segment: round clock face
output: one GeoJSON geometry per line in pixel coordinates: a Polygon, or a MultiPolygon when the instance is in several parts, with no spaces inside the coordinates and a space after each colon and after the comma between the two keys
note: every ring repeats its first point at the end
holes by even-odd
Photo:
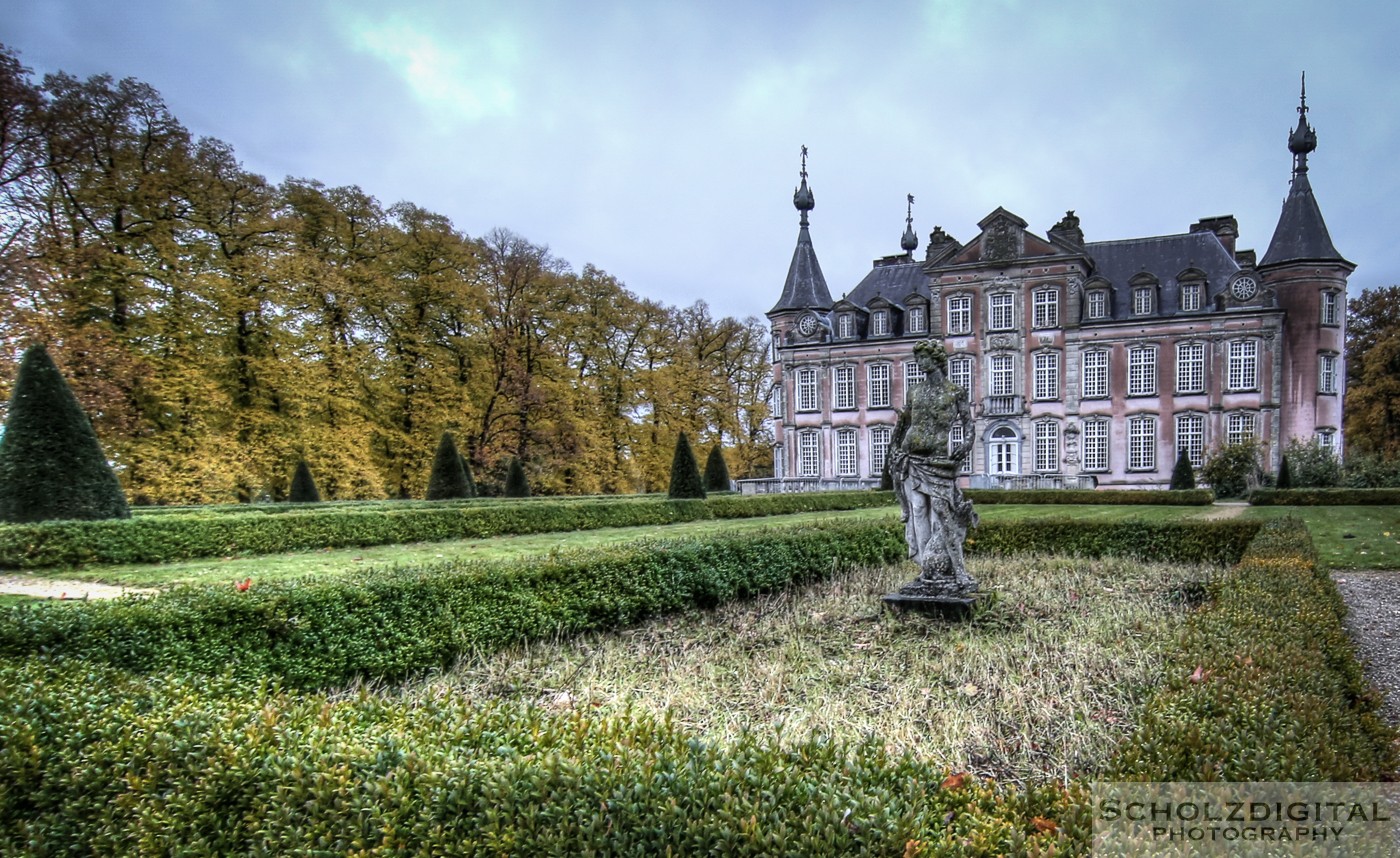
{"type": "Polygon", "coordinates": [[[1231,290],[1234,297],[1240,300],[1247,300],[1255,296],[1258,290],[1258,283],[1251,277],[1246,276],[1236,279],[1232,285],[1231,290]]]}
{"type": "Polygon", "coordinates": [[[807,314],[802,317],[798,323],[798,332],[804,336],[811,336],[816,332],[817,326],[817,321],[813,315],[807,314]]]}

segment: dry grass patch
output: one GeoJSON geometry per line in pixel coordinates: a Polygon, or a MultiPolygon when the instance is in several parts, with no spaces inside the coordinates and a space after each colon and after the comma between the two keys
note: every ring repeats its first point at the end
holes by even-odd
{"type": "Polygon", "coordinates": [[[1114,560],[1030,557],[973,559],[969,568],[998,599],[969,624],[884,612],[878,598],[911,576],[907,566],[853,570],[810,588],[785,591],[710,611],[691,611],[620,632],[535,644],[464,661],[454,671],[402,689],[407,696],[463,695],[475,699],[525,700],[558,709],[641,710],[668,716],[710,737],[724,738],[745,730],[775,730],[785,737],[804,738],[811,732],[848,740],[878,737],[894,750],[909,749],[941,765],[1013,781],[1059,779],[1097,767],[1129,728],[1136,708],[1161,675],[1162,650],[1187,611],[1182,584],[1203,581],[1209,569],[1114,560]]]}

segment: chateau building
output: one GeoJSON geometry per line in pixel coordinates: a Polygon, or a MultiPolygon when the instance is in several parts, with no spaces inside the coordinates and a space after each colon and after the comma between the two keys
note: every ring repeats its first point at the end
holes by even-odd
{"type": "Polygon", "coordinates": [[[1274,468],[1290,439],[1315,439],[1340,453],[1344,386],[1343,355],[1346,285],[1354,266],[1335,251],[1308,179],[1307,157],[1317,146],[1303,94],[1288,145],[1294,159],[1292,183],[1264,258],[1235,246],[1239,228],[1233,216],[1204,217],[1179,234],[1089,242],[1072,211],[1041,236],[1013,212],[998,207],[978,223],[978,233],[964,243],[935,227],[920,259],[910,210],[900,254],[877,258],[868,274],[841,300],[832,301],[808,228],[815,203],[804,160],[793,202],[800,213],[797,243],[781,295],[772,309],[774,479],[745,485],[750,492],[877,485],[895,423],[910,387],[922,379],[912,346],[928,336],[941,339],[949,353],[949,377],[968,391],[975,419],[974,445],[964,469],[971,486],[1083,486],[1165,488],[1180,450],[1198,467],[1213,447],[1250,438],[1262,440],[1267,465],[1274,468]]]}

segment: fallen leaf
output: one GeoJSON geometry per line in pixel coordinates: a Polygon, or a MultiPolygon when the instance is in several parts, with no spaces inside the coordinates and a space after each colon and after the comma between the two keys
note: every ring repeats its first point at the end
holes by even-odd
{"type": "Polygon", "coordinates": [[[978,694],[980,690],[978,686],[970,682],[960,687],[960,691],[968,696],[974,696],[978,694]]]}
{"type": "Polygon", "coordinates": [[[1056,831],[1058,827],[1055,821],[1042,817],[1036,815],[1031,822],[1038,832],[1047,832],[1056,831]]]}
{"type": "Polygon", "coordinates": [[[940,788],[950,790],[959,789],[963,787],[967,781],[969,776],[967,772],[961,772],[949,776],[941,783],[940,788]]]}
{"type": "Polygon", "coordinates": [[[1205,671],[1199,664],[1188,678],[1191,683],[1202,683],[1209,675],[1209,671],[1205,671]]]}

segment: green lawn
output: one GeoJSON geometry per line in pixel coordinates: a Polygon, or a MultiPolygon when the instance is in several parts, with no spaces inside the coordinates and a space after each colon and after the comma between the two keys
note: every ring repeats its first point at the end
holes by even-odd
{"type": "Polygon", "coordinates": [[[1249,507],[1243,514],[1252,518],[1270,518],[1286,515],[1296,516],[1306,521],[1323,565],[1335,569],[1400,569],[1400,506],[1333,506],[1329,507],[1289,506],[1249,507]]]}
{"type": "MultiPolygon", "coordinates": [[[[643,526],[477,539],[298,552],[250,557],[208,558],[164,564],[108,565],[30,570],[23,574],[39,578],[76,580],[134,587],[158,587],[189,583],[221,583],[252,578],[263,581],[332,574],[372,567],[409,566],[446,559],[465,558],[496,561],[546,554],[560,550],[586,550],[617,545],[644,538],[701,536],[721,531],[739,531],[807,523],[817,528],[826,521],[895,519],[899,511],[893,506],[841,512],[826,511],[750,519],[708,520],[661,526],[643,526]]],[[[1208,515],[1211,507],[1075,505],[984,505],[978,512],[988,522],[1047,516],[1102,520],[1133,518],[1155,521],[1208,515]]]]}

